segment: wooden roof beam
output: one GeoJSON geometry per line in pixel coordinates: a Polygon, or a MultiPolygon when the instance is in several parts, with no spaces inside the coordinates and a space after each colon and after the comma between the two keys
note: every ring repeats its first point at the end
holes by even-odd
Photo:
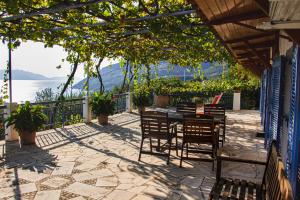
{"type": "Polygon", "coordinates": [[[253,62],[248,61],[250,62],[241,62],[242,65],[253,73],[258,76],[260,76],[262,71],[261,67],[259,65],[255,65],[257,64],[253,62]]]}
{"type": "MultiPolygon", "coordinates": [[[[276,33],[279,31],[275,30],[266,30],[257,28],[254,26],[250,25],[240,22],[233,22],[234,24],[248,28],[252,30],[254,30],[260,32],[266,33],[274,31],[272,32],[276,33]]],[[[280,34],[279,37],[285,39],[290,40],[288,41],[292,41],[292,39],[290,37],[283,35],[280,34]]]]}
{"type": "Polygon", "coordinates": [[[255,11],[247,12],[236,15],[230,15],[225,17],[221,17],[218,19],[209,20],[208,25],[222,25],[222,24],[238,22],[248,20],[258,19],[262,18],[267,17],[264,13],[259,10],[255,11]]]}
{"type": "Polygon", "coordinates": [[[249,41],[250,40],[262,38],[262,37],[275,36],[275,33],[273,32],[264,32],[266,33],[257,34],[249,36],[246,36],[234,39],[223,41],[226,43],[236,43],[245,41],[249,41]]]}
{"type": "Polygon", "coordinates": [[[271,68],[272,67],[268,60],[267,60],[259,54],[256,52],[255,48],[254,48],[249,44],[250,43],[246,41],[245,43],[244,41],[244,43],[252,54],[256,56],[261,62],[263,64],[268,68],[271,68]]]}
{"type": "MultiPolygon", "coordinates": [[[[265,55],[266,54],[270,54],[269,48],[268,50],[257,50],[256,52],[259,54],[265,55]]],[[[249,53],[237,53],[236,55],[239,57],[245,57],[249,56],[249,53]]]]}
{"type": "MultiPolygon", "coordinates": [[[[272,41],[263,41],[265,42],[254,43],[250,43],[252,44],[248,43],[250,44],[252,48],[256,49],[257,48],[268,48],[273,46],[274,42],[272,41]]],[[[247,51],[247,47],[244,45],[241,45],[237,46],[231,47],[231,49],[236,50],[243,50],[247,51]]]]}

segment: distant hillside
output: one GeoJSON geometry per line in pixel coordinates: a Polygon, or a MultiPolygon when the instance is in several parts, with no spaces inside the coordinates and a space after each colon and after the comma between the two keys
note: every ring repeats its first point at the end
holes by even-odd
{"type": "MultiPolygon", "coordinates": [[[[48,80],[48,77],[38,74],[22,70],[12,70],[12,79],[15,80],[48,80]]],[[[0,70],[0,77],[3,77],[4,71],[5,70],[0,70]]]]}
{"type": "MultiPolygon", "coordinates": [[[[157,66],[151,66],[151,73],[154,78],[156,72],[159,77],[178,77],[183,80],[189,80],[194,79],[194,70],[189,68],[185,68],[178,66],[171,66],[166,62],[162,62],[157,66]]],[[[121,86],[123,79],[123,70],[118,63],[108,66],[101,69],[101,73],[104,85],[106,90],[111,90],[115,86],[121,86]]],[[[213,65],[213,67],[211,63],[202,63],[202,72],[204,73],[204,77],[208,79],[218,76],[222,74],[223,68],[221,65],[213,65]]],[[[91,91],[97,91],[99,88],[99,82],[97,78],[91,78],[89,82],[89,87],[91,91]]],[[[87,79],[83,79],[73,86],[74,89],[78,89],[82,90],[87,79]]]]}
{"type": "MultiPolygon", "coordinates": [[[[67,77],[47,77],[43,75],[35,73],[29,72],[30,71],[21,70],[15,69],[17,70],[12,70],[12,79],[15,80],[67,80],[67,77]]],[[[2,80],[4,75],[4,70],[0,70],[0,80],[2,80]]],[[[76,81],[79,78],[75,78],[76,81]]]]}

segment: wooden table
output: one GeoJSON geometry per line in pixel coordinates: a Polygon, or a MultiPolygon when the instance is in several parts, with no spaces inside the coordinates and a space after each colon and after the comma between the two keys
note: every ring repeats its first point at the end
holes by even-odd
{"type": "MultiPolygon", "coordinates": [[[[180,123],[182,124],[184,119],[184,115],[183,113],[175,112],[168,112],[168,117],[171,122],[175,122],[180,123]]],[[[214,121],[215,125],[222,123],[222,119],[216,118],[214,118],[214,121]]]]}

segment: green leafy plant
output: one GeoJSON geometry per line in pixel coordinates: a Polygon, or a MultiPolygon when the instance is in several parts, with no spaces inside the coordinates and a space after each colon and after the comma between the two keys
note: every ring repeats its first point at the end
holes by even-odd
{"type": "Polygon", "coordinates": [[[112,98],[112,94],[110,93],[103,93],[95,92],[92,97],[91,105],[92,107],[92,111],[95,115],[99,116],[100,114],[105,115],[110,115],[114,114],[115,107],[115,103],[112,98]]]}
{"type": "Polygon", "coordinates": [[[133,99],[133,104],[138,107],[143,107],[152,105],[151,104],[151,97],[152,97],[150,89],[146,84],[143,84],[135,86],[134,90],[133,99]]]}
{"type": "Polygon", "coordinates": [[[174,77],[172,78],[163,78],[153,79],[151,82],[151,87],[156,95],[170,95],[172,88],[182,87],[183,85],[182,81],[179,79],[174,77]]]}
{"type": "Polygon", "coordinates": [[[43,107],[41,106],[35,105],[31,105],[30,102],[26,101],[24,105],[20,105],[16,111],[12,112],[10,116],[5,120],[6,124],[6,126],[15,125],[14,128],[20,133],[30,133],[35,132],[39,130],[43,127],[47,120],[47,116],[42,112],[43,107]]]}

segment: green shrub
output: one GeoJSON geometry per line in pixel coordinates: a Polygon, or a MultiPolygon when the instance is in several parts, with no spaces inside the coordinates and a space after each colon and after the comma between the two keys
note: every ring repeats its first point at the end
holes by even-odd
{"type": "Polygon", "coordinates": [[[47,117],[42,111],[42,106],[35,105],[31,105],[27,100],[24,105],[20,105],[17,110],[17,111],[12,112],[11,115],[4,121],[7,123],[6,126],[15,125],[14,128],[19,132],[27,132],[32,133],[30,132],[35,132],[41,129],[46,122],[47,121],[47,117]]]}
{"type": "Polygon", "coordinates": [[[95,92],[92,97],[91,105],[92,107],[92,112],[97,116],[101,115],[99,114],[106,115],[113,115],[114,113],[115,107],[115,103],[112,98],[112,94],[110,93],[103,93],[95,92]]]}
{"type": "Polygon", "coordinates": [[[138,107],[150,106],[152,101],[151,102],[152,97],[150,88],[145,84],[143,84],[135,86],[134,90],[133,99],[133,104],[138,107]]]}
{"type": "Polygon", "coordinates": [[[151,87],[153,91],[156,95],[170,95],[172,88],[178,88],[183,86],[183,82],[179,79],[175,77],[171,78],[161,78],[153,79],[151,82],[151,87]]]}

